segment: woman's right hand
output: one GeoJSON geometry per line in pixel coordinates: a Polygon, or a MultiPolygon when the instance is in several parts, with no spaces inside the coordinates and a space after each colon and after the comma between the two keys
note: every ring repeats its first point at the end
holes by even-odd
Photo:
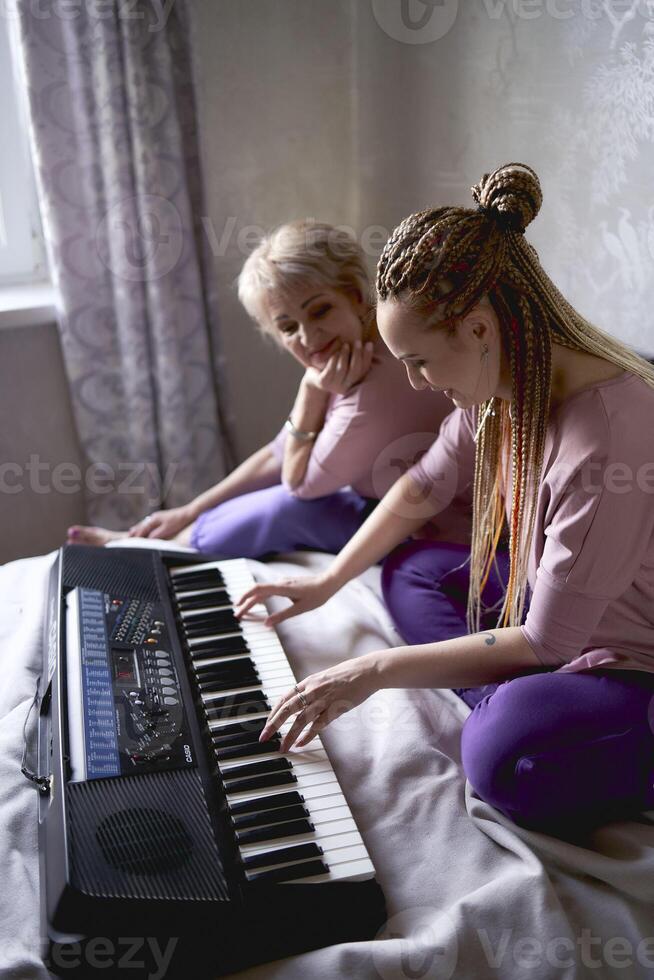
{"type": "Polygon", "coordinates": [[[238,600],[234,608],[234,614],[238,620],[256,604],[273,595],[279,595],[290,599],[293,603],[288,608],[267,617],[263,624],[269,626],[274,626],[287,619],[323,605],[339,588],[324,575],[308,575],[297,578],[282,579],[275,583],[259,584],[246,591],[238,600]]]}
{"type": "Polygon", "coordinates": [[[367,342],[364,346],[358,341],[355,345],[345,344],[329,357],[328,361],[322,369],[311,367],[305,371],[305,378],[307,383],[316,388],[327,393],[345,395],[354,385],[359,383],[367,374],[371,367],[374,354],[374,346],[372,342],[367,342]]]}
{"type": "Polygon", "coordinates": [[[180,507],[157,511],[138,522],[129,529],[128,536],[133,537],[142,537],[169,540],[190,524],[194,519],[187,506],[180,507]]]}

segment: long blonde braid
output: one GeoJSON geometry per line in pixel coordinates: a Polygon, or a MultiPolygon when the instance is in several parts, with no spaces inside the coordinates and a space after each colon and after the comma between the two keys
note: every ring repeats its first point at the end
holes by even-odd
{"type": "Polygon", "coordinates": [[[536,250],[525,239],[524,230],[540,209],[543,194],[535,171],[523,163],[508,163],[485,175],[471,189],[477,208],[445,207],[423,210],[404,219],[393,232],[380,257],[377,273],[378,299],[395,298],[426,316],[443,315],[437,329],[464,317],[486,294],[499,320],[502,345],[509,359],[512,389],[511,403],[493,398],[478,407],[477,422],[481,425],[476,443],[471,554],[467,623],[470,633],[480,630],[481,595],[493,563],[504,524],[503,467],[510,448],[513,480],[509,527],[510,574],[497,626],[518,626],[522,621],[526,597],[528,560],[533,536],[551,396],[553,343],[598,356],[637,375],[654,389],[654,366],[585,319],[569,304],[543,270],[536,250]]]}

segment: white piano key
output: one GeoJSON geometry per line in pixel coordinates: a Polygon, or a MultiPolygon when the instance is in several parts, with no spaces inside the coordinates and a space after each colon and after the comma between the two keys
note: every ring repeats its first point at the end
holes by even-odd
{"type": "MultiPolygon", "coordinates": [[[[330,761],[320,746],[309,753],[303,753],[303,756],[296,759],[292,753],[283,753],[276,751],[275,756],[280,759],[287,759],[293,766],[294,770],[298,772],[309,771],[315,771],[318,766],[323,766],[331,769],[330,761]]],[[[221,764],[221,770],[227,770],[229,767],[234,768],[233,760],[230,759],[221,764]]],[[[247,761],[255,763],[259,759],[256,757],[249,757],[247,761]]]]}
{"type": "MultiPolygon", "coordinates": [[[[246,755],[232,758],[228,760],[217,760],[219,766],[222,773],[227,767],[231,766],[247,764],[251,762],[265,761],[270,758],[276,759],[285,758],[289,759],[296,770],[296,764],[292,754],[288,753],[280,753],[278,749],[272,748],[270,753],[262,753],[257,755],[251,756],[246,755]]],[[[308,759],[297,766],[297,771],[303,771],[303,767],[307,767],[314,764],[308,759]]],[[[323,764],[322,758],[317,755],[321,748],[319,744],[316,749],[311,751],[316,753],[316,764],[323,764]]],[[[331,768],[328,758],[325,763],[331,768]]],[[[309,745],[318,741],[314,739],[309,745]]]]}
{"type": "MultiPolygon", "coordinates": [[[[255,856],[273,851],[273,845],[280,847],[280,848],[292,846],[293,844],[316,843],[325,850],[325,845],[334,850],[333,845],[333,839],[329,837],[321,839],[318,834],[317,830],[310,832],[271,839],[270,841],[257,843],[255,850],[250,850],[244,846],[238,846],[239,853],[244,857],[255,856]]],[[[349,846],[359,846],[360,838],[356,833],[352,839],[354,842],[349,846]]],[[[356,857],[364,857],[363,849],[356,857]]]]}
{"type": "Polygon", "coordinates": [[[269,716],[269,712],[257,712],[250,714],[236,715],[232,717],[217,719],[209,719],[208,724],[212,733],[219,734],[219,728],[236,723],[245,723],[255,721],[260,721],[264,720],[269,716]]]}
{"type": "MultiPolygon", "coordinates": [[[[321,740],[317,735],[308,745],[281,754],[277,749],[252,756],[243,756],[217,762],[218,771],[227,780],[230,770],[268,760],[289,759],[298,782],[249,791],[227,794],[227,807],[238,802],[262,800],[292,791],[301,795],[314,830],[307,834],[242,846],[242,854],[261,854],[304,841],[317,843],[325,850],[324,858],[330,869],[327,874],[300,879],[301,883],[345,879],[360,880],[374,876],[373,867],[321,740]]],[[[295,685],[296,681],[276,632],[261,621],[269,614],[263,603],[257,603],[239,623],[240,632],[206,634],[187,641],[196,665],[219,664],[250,659],[261,678],[261,684],[214,692],[209,685],[201,693],[208,708],[218,699],[246,691],[261,690],[271,704],[295,685]],[[250,651],[200,660],[202,647],[230,638],[244,641],[250,651]]],[[[233,605],[255,583],[245,560],[237,559],[171,569],[177,594],[196,595],[224,587],[233,605]],[[218,569],[225,585],[216,584],[202,589],[184,587],[183,577],[191,571],[218,569]]],[[[209,722],[213,734],[237,721],[246,722],[267,719],[266,712],[209,722]]],[[[189,623],[204,613],[234,607],[221,603],[183,612],[184,621],[189,623]]],[[[295,720],[294,715],[281,726],[279,733],[283,737],[295,720]]],[[[251,875],[264,869],[253,869],[251,875]]],[[[289,862],[289,866],[296,866],[298,862],[289,862]]]]}
{"type": "Polygon", "coordinates": [[[339,785],[334,774],[330,778],[326,778],[324,782],[306,787],[300,786],[299,782],[275,787],[269,787],[254,791],[241,791],[234,793],[227,793],[226,797],[228,806],[235,803],[263,798],[291,790],[295,790],[305,797],[310,809],[310,801],[318,797],[333,794],[339,785]]]}
{"type": "MultiPolygon", "coordinates": [[[[360,860],[362,857],[362,852],[361,845],[355,845],[349,848],[339,849],[333,853],[338,855],[338,862],[332,860],[330,867],[332,869],[338,866],[339,872],[343,865],[360,860]]],[[[246,872],[250,876],[264,871],[290,867],[295,868],[302,863],[306,863],[311,860],[321,859],[329,864],[328,857],[323,850],[323,854],[308,858],[265,865],[246,872]]],[[[331,858],[332,854],[330,849],[329,855],[331,858]]]]}
{"type": "MultiPolygon", "coordinates": [[[[331,771],[331,767],[328,761],[317,761],[314,763],[305,763],[301,765],[296,765],[291,762],[293,767],[293,771],[298,777],[313,775],[320,773],[331,771]]],[[[230,776],[230,769],[245,767],[258,762],[263,761],[259,755],[255,757],[250,757],[242,762],[235,765],[231,765],[231,759],[229,765],[220,765],[221,772],[225,779],[234,778],[230,776]]],[[[287,756],[277,753],[277,757],[281,760],[285,760],[290,761],[287,756]]]]}
{"type": "MultiPolygon", "coordinates": [[[[341,802],[336,805],[322,811],[318,810],[308,817],[315,826],[328,820],[337,820],[350,818],[351,815],[347,804],[343,803],[341,798],[341,802]]],[[[268,826],[273,827],[278,825],[274,823],[262,821],[259,826],[263,827],[268,826]]],[[[242,829],[250,829],[250,827],[242,829]]],[[[335,794],[334,799],[337,799],[335,794]]]]}
{"type": "MultiPolygon", "coordinates": [[[[240,854],[245,857],[271,853],[273,859],[268,867],[274,867],[274,850],[302,843],[316,843],[323,851],[322,859],[328,864],[330,878],[325,880],[335,880],[350,877],[356,867],[356,874],[374,875],[374,871],[363,842],[352,820],[348,822],[355,830],[339,829],[336,822],[331,826],[326,824],[316,828],[315,833],[285,837],[269,842],[268,846],[258,844],[239,847],[240,854]]],[[[253,869],[252,874],[256,873],[253,869]]]]}
{"type": "Polygon", "coordinates": [[[328,873],[311,877],[297,879],[288,883],[289,885],[294,883],[301,884],[319,884],[325,882],[340,880],[357,881],[367,880],[375,876],[374,868],[369,857],[363,857],[358,861],[354,861],[342,867],[338,866],[332,871],[331,868],[328,873]]]}
{"type": "MultiPolygon", "coordinates": [[[[309,842],[314,842],[321,846],[328,846],[335,847],[339,845],[346,846],[361,845],[361,838],[352,818],[341,818],[340,820],[324,821],[320,823],[314,823],[315,831],[304,835],[294,835],[298,838],[306,837],[309,842]]],[[[294,841],[294,836],[272,838],[268,841],[258,841],[252,844],[238,845],[239,852],[244,857],[252,856],[273,851],[279,848],[288,846],[294,841]]],[[[270,830],[274,830],[274,824],[270,830]]]]}
{"type": "MultiPolygon", "coordinates": [[[[278,750],[273,750],[269,753],[263,753],[252,756],[247,756],[237,757],[229,760],[230,765],[233,761],[238,764],[244,764],[250,761],[265,761],[282,757],[278,750]]],[[[222,775],[223,770],[222,768],[226,763],[221,760],[217,760],[222,775]]]]}
{"type": "Polygon", "coordinates": [[[236,694],[249,692],[254,693],[261,690],[272,702],[277,699],[288,690],[288,685],[285,683],[269,685],[258,684],[235,688],[225,689],[224,690],[218,689],[213,692],[205,690],[201,691],[201,700],[210,708],[217,699],[224,698],[228,698],[236,694]]]}

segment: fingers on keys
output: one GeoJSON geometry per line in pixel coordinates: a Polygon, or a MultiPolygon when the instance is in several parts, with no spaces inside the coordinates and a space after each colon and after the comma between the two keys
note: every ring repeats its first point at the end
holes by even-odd
{"type": "MultiPolygon", "coordinates": [[[[276,595],[288,597],[292,587],[279,584],[258,585],[244,593],[238,600],[234,607],[235,618],[240,619],[253,609],[255,605],[262,603],[263,599],[276,595]]],[[[297,610],[292,605],[286,609],[270,615],[264,621],[264,625],[273,626],[296,614],[297,610]]]]}
{"type": "Polygon", "coordinates": [[[264,622],[264,625],[273,627],[287,619],[292,617],[298,614],[302,611],[297,604],[293,604],[286,609],[285,609],[273,614],[269,615],[264,622]]]}
{"type": "Polygon", "coordinates": [[[260,743],[268,740],[274,732],[279,731],[287,719],[293,715],[297,715],[295,721],[284,735],[279,750],[285,753],[295,741],[299,733],[309,724],[314,723],[321,713],[323,707],[317,703],[304,705],[298,693],[294,689],[282,696],[273,708],[259,737],[260,743]]]}
{"type": "Polygon", "coordinates": [[[278,584],[259,584],[253,587],[242,594],[235,604],[234,609],[235,615],[238,617],[249,611],[255,605],[259,603],[264,599],[274,595],[281,594],[279,590],[284,587],[278,584]]]}
{"type": "Polygon", "coordinates": [[[325,726],[326,722],[321,714],[305,731],[295,744],[298,749],[308,744],[325,726]]]}
{"type": "Polygon", "coordinates": [[[314,723],[321,713],[321,707],[314,704],[302,709],[297,715],[296,719],[288,730],[283,736],[280,745],[280,752],[287,752],[296,741],[301,732],[305,729],[307,725],[314,723]]]}

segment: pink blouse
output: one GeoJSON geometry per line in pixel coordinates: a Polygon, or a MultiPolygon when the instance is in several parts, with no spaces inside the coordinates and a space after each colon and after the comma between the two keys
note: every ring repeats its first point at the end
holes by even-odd
{"type": "MultiPolygon", "coordinates": [[[[417,391],[410,385],[404,365],[393,357],[379,337],[376,342],[372,364],[368,374],[345,395],[330,395],[323,427],[314,444],[303,481],[289,492],[304,500],[330,494],[349,486],[363,497],[380,499],[400,476],[407,471],[432,444],[444,419],[452,410],[452,403],[444,394],[426,389],[417,391]]],[[[468,495],[452,502],[429,529],[429,537],[470,544],[472,497],[468,495]]],[[[287,433],[283,427],[269,447],[281,464],[287,433]]]]}
{"type": "MultiPolygon", "coordinates": [[[[532,596],[522,632],[540,661],[565,673],[597,667],[654,671],[654,389],[629,371],[618,377],[588,386],[569,397],[553,412],[546,436],[544,459],[528,573],[532,596]]],[[[453,491],[472,480],[474,469],[474,410],[457,409],[445,421],[437,441],[411,471],[414,480],[438,498],[440,486],[449,491],[440,498],[444,506],[453,491]],[[454,466],[457,480],[442,478],[454,466]]],[[[509,519],[512,484],[511,473],[505,507],[509,519]]]]}

